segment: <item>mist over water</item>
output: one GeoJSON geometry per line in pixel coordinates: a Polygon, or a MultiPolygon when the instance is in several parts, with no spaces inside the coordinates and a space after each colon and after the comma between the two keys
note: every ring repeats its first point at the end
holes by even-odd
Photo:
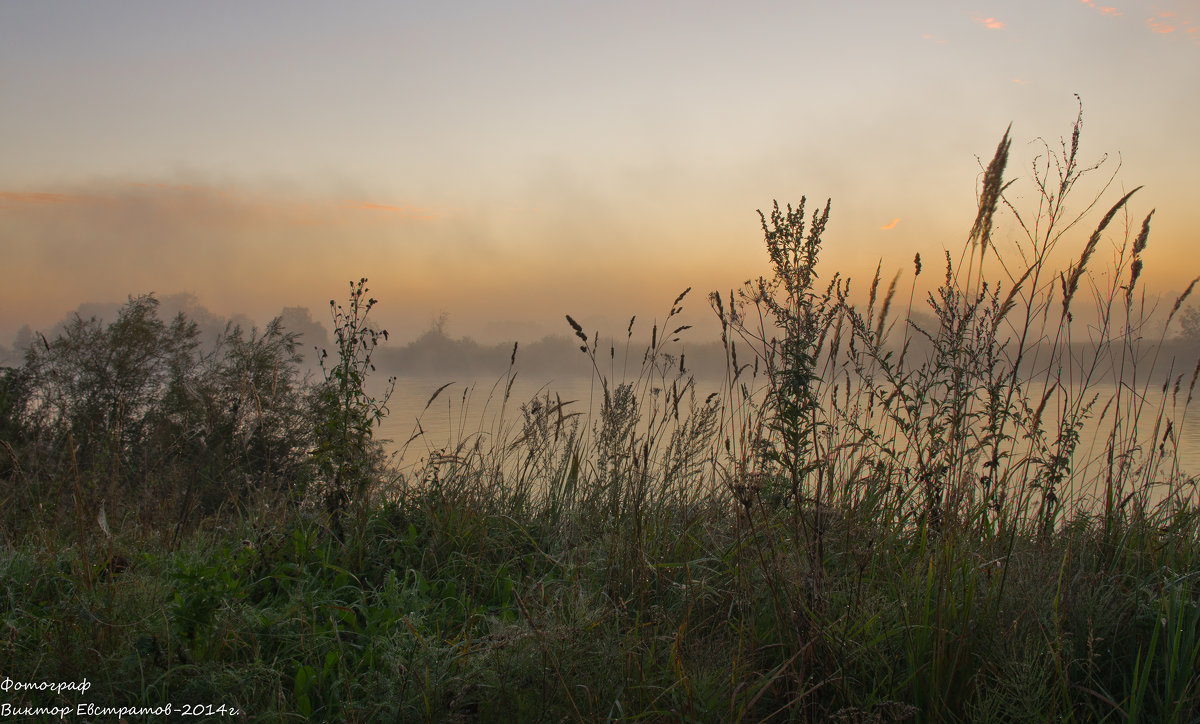
{"type": "MultiPolygon", "coordinates": [[[[589,377],[568,375],[542,380],[518,375],[505,401],[505,381],[493,379],[450,383],[430,404],[430,399],[447,381],[432,376],[400,377],[388,406],[389,414],[382,422],[376,434],[389,452],[398,454],[401,465],[417,464],[431,452],[452,451],[464,441],[473,446],[478,438],[486,445],[518,436],[522,418],[521,407],[537,400],[563,401],[565,414],[580,412],[588,428],[598,416],[604,399],[601,384],[589,377]]],[[[696,397],[701,400],[722,388],[721,379],[696,379],[696,397]]]]}
{"type": "MultiPolygon", "coordinates": [[[[431,375],[398,377],[387,415],[375,433],[401,469],[417,469],[433,454],[452,454],[457,450],[471,450],[477,443],[485,451],[492,445],[510,443],[520,435],[522,406],[538,399],[562,400],[565,413],[582,413],[584,432],[598,419],[604,396],[599,381],[580,375],[566,375],[545,379],[517,376],[505,401],[505,379],[483,378],[470,381],[452,381],[431,375]]],[[[1111,410],[1100,417],[1105,403],[1117,390],[1116,384],[1097,384],[1093,390],[1100,400],[1082,426],[1071,479],[1102,482],[1102,468],[1106,464],[1105,447],[1112,429],[1111,410]]],[[[1164,453],[1159,472],[1165,478],[1171,471],[1172,439],[1176,441],[1179,471],[1186,476],[1200,474],[1200,414],[1188,414],[1179,430],[1173,428],[1163,447],[1164,453]]],[[[1161,389],[1148,390],[1135,433],[1146,454],[1154,454],[1164,439],[1166,418],[1171,416],[1170,399],[1155,435],[1157,413],[1162,403],[1161,389]]],[[[696,399],[724,390],[724,382],[714,376],[695,380],[696,399]]],[[[1094,497],[1101,491],[1081,490],[1084,497],[1094,497]]]]}
{"type": "MultiPolygon", "coordinates": [[[[388,375],[397,375],[395,388],[376,434],[401,470],[415,470],[434,455],[451,454],[458,450],[502,448],[520,436],[523,406],[538,398],[564,402],[563,413],[578,413],[581,433],[589,435],[603,404],[602,385],[576,340],[560,335],[519,343],[515,356],[512,342],[482,343],[448,334],[439,319],[424,332],[407,340],[395,338],[377,350],[377,370],[369,379],[369,388],[378,396],[384,392],[388,375]],[[509,365],[515,360],[513,384],[506,389],[509,365]]],[[[1172,455],[1177,455],[1178,470],[1185,476],[1200,473],[1200,414],[1188,414],[1181,423],[1168,398],[1164,418],[1156,430],[1155,423],[1163,395],[1159,384],[1147,388],[1136,430],[1142,456],[1155,454],[1161,444],[1165,454],[1158,472],[1164,478],[1171,473],[1172,455]],[[1179,426],[1166,433],[1166,417],[1175,417],[1179,426]]],[[[1088,395],[1097,394],[1099,401],[1083,424],[1070,475],[1070,480],[1104,481],[1105,447],[1112,429],[1112,412],[1103,409],[1117,388],[1111,381],[1093,385],[1088,395]]],[[[695,376],[694,398],[702,400],[712,392],[723,392],[724,348],[702,329],[692,329],[669,351],[686,355],[688,373],[695,376]]],[[[597,360],[611,387],[636,378],[646,340],[640,319],[629,338],[601,336],[597,360]]],[[[331,336],[320,316],[303,307],[285,307],[281,316],[285,329],[301,333],[298,349],[304,356],[301,366],[314,382],[322,377],[313,348],[330,346],[331,336]]],[[[205,344],[217,338],[229,323],[251,329],[256,324],[244,314],[228,320],[210,312],[192,294],[162,296],[161,317],[167,320],[180,311],[199,324],[205,344]]],[[[21,365],[24,347],[41,340],[40,333],[53,340],[67,320],[45,331],[24,329],[12,341],[0,363],[21,365]]],[[[112,320],[119,304],[81,304],[73,315],[112,320]]],[[[1163,352],[1184,360],[1194,359],[1195,349],[1172,336],[1163,352]]],[[[928,328],[934,324],[916,311],[913,319],[928,328]]],[[[1174,403],[1181,407],[1187,392],[1181,390],[1174,403]]],[[[761,401],[763,379],[755,381],[761,401]]],[[[693,298],[690,305],[695,312],[702,305],[693,298]]],[[[1041,395],[1040,382],[1035,384],[1033,397],[1041,395]]]]}

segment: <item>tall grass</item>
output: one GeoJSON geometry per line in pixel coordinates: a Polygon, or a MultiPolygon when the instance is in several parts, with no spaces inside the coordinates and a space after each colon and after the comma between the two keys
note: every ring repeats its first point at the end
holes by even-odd
{"type": "MultiPolygon", "coordinates": [[[[566,400],[548,388],[529,401],[512,399],[519,349],[470,428],[471,388],[459,395],[458,440],[429,448],[421,465],[380,474],[345,447],[337,460],[355,474],[341,485],[329,451],[316,489],[344,491],[336,511],[361,510],[353,519],[293,505],[282,515],[217,519],[178,550],[144,549],[122,530],[35,549],[9,548],[3,561],[6,668],[29,678],[88,674],[111,700],[154,703],[183,696],[231,702],[248,718],[347,720],[1043,721],[1048,719],[1190,721],[1200,716],[1200,553],[1194,480],[1179,469],[1178,439],[1200,366],[1160,357],[1165,330],[1191,291],[1157,311],[1139,283],[1152,213],[1133,216],[1134,192],[1109,199],[1114,176],[1080,159],[1080,118],[1067,141],[1042,145],[1025,186],[1005,179],[1012,144],[1007,131],[982,172],[978,210],[959,259],[947,252],[935,286],[923,293],[927,262],[916,256],[910,281],[876,272],[862,305],[847,278],[818,276],[818,257],[832,205],[808,213],[805,201],[761,214],[772,275],[709,297],[727,356],[724,377],[710,395],[687,367],[684,292],[649,326],[632,318],[621,340],[602,337],[571,315],[565,320],[593,374],[589,400],[566,400]],[[1073,201],[1097,174],[1095,195],[1073,201]]],[[[355,369],[347,399],[362,425],[383,409],[360,385],[370,365],[355,350],[373,334],[357,314],[358,344],[336,369],[355,369]]],[[[454,401],[441,387],[425,407],[454,401]]],[[[422,444],[420,421],[405,445],[422,444]]]]}

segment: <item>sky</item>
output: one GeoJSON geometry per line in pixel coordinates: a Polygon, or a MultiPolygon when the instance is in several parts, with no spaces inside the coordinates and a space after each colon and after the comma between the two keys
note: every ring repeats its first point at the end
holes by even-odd
{"type": "Polygon", "coordinates": [[[1144,185],[1129,205],[1134,224],[1156,208],[1143,279],[1169,296],[1199,273],[1200,143],[1194,130],[1200,104],[1200,3],[1070,0],[855,2],[604,2],[581,0],[486,2],[289,2],[5,2],[0,10],[0,345],[24,322],[45,330],[82,303],[118,302],[131,294],[188,292],[217,314],[245,313],[262,323],[286,306],[305,305],[324,320],[330,298],[344,299],[348,281],[368,276],[380,324],[401,335],[415,335],[444,313],[448,332],[493,341],[568,332],[562,315],[617,332],[632,315],[661,318],[678,292],[693,286],[689,309],[707,310],[704,295],[770,272],[756,210],[808,198],[810,207],[833,199],[820,272],[851,274],[864,288],[876,265],[908,274],[915,251],[930,259],[961,250],[974,217],[980,169],[1011,122],[1014,203],[1031,202],[1030,162],[1069,133],[1083,99],[1083,159],[1121,165],[1109,195],[1144,185]]]}

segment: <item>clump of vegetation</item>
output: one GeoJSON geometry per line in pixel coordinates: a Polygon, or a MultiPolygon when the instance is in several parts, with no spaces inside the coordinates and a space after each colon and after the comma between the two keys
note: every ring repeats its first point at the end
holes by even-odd
{"type": "Polygon", "coordinates": [[[40,337],[28,347],[22,367],[5,370],[3,403],[5,472],[12,494],[3,510],[4,531],[11,541],[43,529],[59,530],[74,519],[85,524],[104,506],[115,522],[129,513],[128,525],[163,529],[167,520],[176,535],[224,507],[234,511],[258,494],[281,496],[310,479],[308,400],[297,374],[296,338],[273,320],[262,333],[230,325],[210,349],[202,349],[196,325],[181,314],[168,322],[159,318],[157,298],[147,295],[129,299],[109,325],[95,318],[71,320],[55,340],[40,337]]]}
{"type": "Polygon", "coordinates": [[[368,315],[378,301],[368,296],[367,279],[362,277],[357,284],[351,284],[348,306],[344,308],[334,300],[330,301],[335,341],[335,359],[327,364],[329,354],[323,350],[319,359],[324,381],[316,390],[318,409],[313,460],[324,479],[326,510],[335,529],[341,531],[343,519],[351,505],[365,510],[373,469],[378,469],[379,451],[372,432],[387,413],[386,403],[394,386],[394,379],[389,380],[389,385],[382,398],[377,398],[366,389],[368,375],[375,370],[372,357],[381,339],[387,340],[387,330],[377,330],[368,323],[368,315]]]}
{"type": "MultiPolygon", "coordinates": [[[[876,272],[863,307],[854,304],[848,278],[818,276],[818,256],[831,208],[775,207],[761,219],[773,275],[711,297],[727,364],[718,391],[705,395],[681,348],[683,292],[646,334],[632,318],[620,343],[566,319],[594,373],[594,404],[545,392],[518,405],[510,397],[519,362],[515,345],[493,392],[500,403],[496,421],[430,453],[416,469],[388,470],[372,432],[387,404],[365,390],[380,333],[369,326],[366,280],[351,286],[349,307],[334,309],[336,349],[319,382],[305,386],[290,367],[296,339],[277,327],[246,337],[232,330],[218,353],[197,354],[185,320],[157,321],[151,298],[133,300],[115,325],[82,322],[0,378],[5,499],[76,525],[38,533],[4,503],[8,547],[0,557],[0,649],[13,680],[90,678],[93,699],[133,706],[185,700],[233,707],[242,719],[300,717],[329,721],[422,720],[1022,721],[1047,719],[1193,721],[1200,715],[1200,543],[1194,480],[1179,469],[1179,435],[1200,365],[1168,359],[1162,341],[1192,287],[1156,318],[1139,283],[1152,212],[1130,218],[1133,192],[1104,203],[1111,175],[1080,205],[1068,203],[1103,165],[1081,162],[1079,119],[1068,141],[1044,146],[1032,165],[1032,210],[1013,202],[1007,132],[982,172],[979,208],[960,259],[947,253],[936,289],[917,295],[924,262],[917,256],[907,301],[876,272]],[[1104,274],[1094,268],[1106,245],[1116,261],[1104,274]],[[1000,214],[1008,214],[1016,239],[1000,239],[1000,214]],[[150,536],[156,528],[172,530],[172,546],[150,536]],[[191,511],[187,527],[162,511],[191,511]]],[[[74,703],[73,695],[22,691],[11,700],[25,704],[74,703]]]]}

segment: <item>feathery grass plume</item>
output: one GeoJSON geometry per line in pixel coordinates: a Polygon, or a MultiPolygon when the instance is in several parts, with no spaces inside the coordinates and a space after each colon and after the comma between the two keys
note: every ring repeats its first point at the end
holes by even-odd
{"type": "Polygon", "coordinates": [[[427,410],[430,406],[443,391],[454,383],[450,382],[442,385],[433,393],[424,406],[423,410],[427,410]]]}
{"type": "Polygon", "coordinates": [[[1174,303],[1172,308],[1167,318],[1165,326],[1169,327],[1171,322],[1185,300],[1189,297],[1197,283],[1200,282],[1200,276],[1193,279],[1186,289],[1181,293],[1174,303]]]}
{"type": "Polygon", "coordinates": [[[1079,94],[1074,94],[1079,107],[1076,121],[1073,125],[1072,137],[1070,150],[1069,161],[1074,161],[1077,155],[1082,123],[1082,102],[1079,94]]]}
{"type": "Polygon", "coordinates": [[[509,377],[506,385],[503,399],[506,401],[510,398],[512,388],[516,378],[517,378],[517,373],[513,372],[509,377]]]}
{"type": "Polygon", "coordinates": [[[587,342],[587,338],[582,329],[581,325],[568,314],[565,317],[571,327],[579,338],[586,343],[587,342]]]}
{"type": "Polygon", "coordinates": [[[833,336],[830,345],[830,354],[829,356],[831,360],[836,360],[840,350],[843,327],[845,319],[845,315],[839,314],[833,336]]]}
{"type": "Polygon", "coordinates": [[[922,269],[921,258],[919,252],[914,255],[914,265],[915,269],[914,273],[914,277],[918,277],[921,273],[922,269]]]}
{"type": "Polygon", "coordinates": [[[878,287],[881,277],[881,261],[877,264],[877,268],[872,282],[869,291],[867,310],[868,323],[871,316],[873,316],[875,301],[876,303],[878,287]]]}
{"type": "Polygon", "coordinates": [[[722,347],[727,346],[727,337],[729,322],[726,316],[721,296],[718,291],[712,291],[709,296],[710,302],[717,313],[721,326],[721,339],[722,347]]]}
{"type": "MultiPolygon", "coordinates": [[[[826,303],[836,295],[840,302],[842,300],[841,293],[839,274],[835,273],[828,284],[823,296],[823,304],[826,303]]],[[[826,321],[819,326],[820,330],[815,341],[812,345],[814,352],[814,357],[819,356],[819,351],[823,348],[824,342],[830,330],[827,317],[826,321]]]]}
{"type": "Polygon", "coordinates": [[[1131,264],[1130,271],[1130,281],[1126,288],[1126,306],[1131,305],[1134,288],[1136,282],[1140,275],[1143,268],[1143,261],[1139,258],[1134,258],[1131,264]]]}
{"type": "Polygon", "coordinates": [[[673,303],[671,310],[668,316],[673,316],[682,311],[680,303],[691,290],[690,286],[678,295],[678,296],[673,303]]]}
{"type": "MultiPolygon", "coordinates": [[[[1082,126],[1082,101],[1078,94],[1074,94],[1078,105],[1077,116],[1072,128],[1071,141],[1069,150],[1065,140],[1060,138],[1060,144],[1062,151],[1061,157],[1056,156],[1051,159],[1047,159],[1044,171],[1046,176],[1037,182],[1045,199],[1053,204],[1054,200],[1054,195],[1048,191],[1046,185],[1049,179],[1049,170],[1052,159],[1058,174],[1058,200],[1060,205],[1063,197],[1067,196],[1073,186],[1082,177],[1082,172],[1078,168],[1078,159],[1079,143],[1082,126]]],[[[1102,161],[1089,169],[1094,171],[1102,161]]],[[[1038,175],[1035,159],[1035,180],[1038,175]]]]}
{"type": "Polygon", "coordinates": [[[582,327],[569,315],[565,315],[567,321],[574,331],[576,335],[583,343],[580,348],[582,352],[587,353],[589,341],[587,336],[583,331],[582,327]]]}
{"type": "Polygon", "coordinates": [[[1132,259],[1130,275],[1130,280],[1126,288],[1126,303],[1128,307],[1131,303],[1135,286],[1143,267],[1140,255],[1147,245],[1150,220],[1156,210],[1152,209],[1143,221],[1141,230],[1134,243],[1132,250],[1132,259]]]}
{"type": "Polygon", "coordinates": [[[900,273],[898,271],[891,281],[881,307],[878,322],[876,333],[876,345],[882,345],[886,320],[895,292],[900,273]]]}
{"type": "Polygon", "coordinates": [[[979,197],[977,215],[972,227],[964,253],[967,257],[966,272],[966,285],[969,290],[972,279],[976,248],[978,247],[978,271],[976,284],[982,283],[986,250],[990,241],[994,215],[1004,192],[1012,182],[1008,184],[1003,183],[1003,173],[1007,162],[1011,141],[1009,135],[1011,128],[1011,122],[1001,140],[991,161],[985,171],[979,197]]]}
{"type": "Polygon", "coordinates": [[[1062,305],[1064,317],[1068,314],[1070,303],[1078,288],[1078,283],[1097,245],[1102,233],[1116,214],[1127,202],[1132,195],[1143,187],[1139,186],[1124,195],[1105,215],[1089,239],[1082,252],[1078,263],[1069,269],[1069,276],[1063,278],[1063,301],[1062,305]]]}
{"type": "Polygon", "coordinates": [[[1192,374],[1188,389],[1188,396],[1185,405],[1185,409],[1189,406],[1193,398],[1194,389],[1196,385],[1197,379],[1200,375],[1200,358],[1198,358],[1192,374]]]}
{"type": "Polygon", "coordinates": [[[982,188],[979,199],[977,216],[967,240],[971,245],[979,243],[981,256],[989,241],[994,215],[1003,192],[1007,185],[1003,183],[1002,176],[1007,163],[1011,140],[1009,136],[1011,129],[1010,123],[999,143],[992,160],[985,171],[982,188]]]}
{"type": "Polygon", "coordinates": [[[1030,276],[1037,267],[1031,265],[1013,285],[1004,301],[999,308],[994,322],[997,326],[1001,321],[1015,305],[1015,299],[1022,285],[1030,276]]]}

